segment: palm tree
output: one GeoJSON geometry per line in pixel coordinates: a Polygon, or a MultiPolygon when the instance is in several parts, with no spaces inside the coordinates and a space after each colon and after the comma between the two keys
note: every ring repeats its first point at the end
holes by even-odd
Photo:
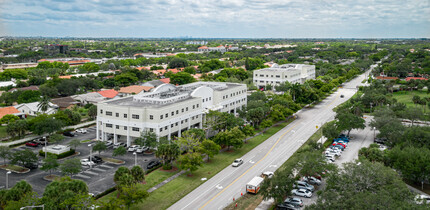
{"type": "Polygon", "coordinates": [[[44,113],[47,111],[50,106],[50,98],[46,96],[42,96],[37,107],[38,107],[38,111],[42,111],[44,113]]]}

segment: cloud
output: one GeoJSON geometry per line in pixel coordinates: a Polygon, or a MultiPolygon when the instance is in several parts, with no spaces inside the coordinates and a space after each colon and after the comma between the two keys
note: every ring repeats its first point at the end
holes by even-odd
{"type": "MultiPolygon", "coordinates": [[[[116,31],[109,30],[112,36],[120,34],[124,37],[133,27],[133,33],[148,36],[178,36],[185,35],[215,37],[280,37],[318,37],[322,36],[339,37],[356,35],[355,37],[377,36],[382,37],[394,36],[407,37],[430,37],[430,1],[414,0],[345,0],[341,1],[321,0],[213,0],[59,0],[42,0],[38,1],[14,0],[0,4],[0,17],[6,26],[14,28],[19,24],[23,27],[30,24],[44,27],[48,24],[53,36],[60,31],[69,30],[53,30],[52,28],[64,29],[72,25],[83,27],[69,36],[86,36],[86,33],[98,36],[110,36],[105,32],[97,34],[105,27],[116,31]],[[372,29],[371,33],[362,29],[372,29]],[[411,31],[410,27],[418,27],[411,31]],[[157,31],[148,31],[149,28],[157,31]]],[[[37,35],[38,31],[22,29],[9,35],[37,35]]]]}

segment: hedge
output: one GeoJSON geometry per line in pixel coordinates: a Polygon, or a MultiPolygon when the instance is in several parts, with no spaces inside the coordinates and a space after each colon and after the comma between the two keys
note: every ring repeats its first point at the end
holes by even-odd
{"type": "Polygon", "coordinates": [[[113,188],[110,188],[103,192],[95,196],[95,199],[98,199],[102,197],[115,191],[116,189],[116,187],[111,187],[113,188]]]}
{"type": "MultiPolygon", "coordinates": [[[[53,155],[57,157],[57,159],[61,159],[72,155],[75,154],[75,150],[74,149],[70,149],[69,151],[59,154],[59,155],[48,152],[47,153],[51,155],[53,155]]],[[[43,150],[39,150],[39,155],[44,157],[45,156],[45,152],[43,150]]]]}

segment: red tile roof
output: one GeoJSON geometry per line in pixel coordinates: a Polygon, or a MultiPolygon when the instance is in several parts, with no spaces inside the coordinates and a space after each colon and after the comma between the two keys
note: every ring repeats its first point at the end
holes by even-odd
{"type": "Polygon", "coordinates": [[[163,74],[167,71],[165,70],[155,70],[151,71],[151,72],[157,75],[165,75],[163,74]]]}
{"type": "Polygon", "coordinates": [[[135,85],[131,85],[133,86],[123,87],[117,92],[121,93],[134,94],[132,93],[137,94],[144,90],[145,91],[147,91],[153,88],[154,87],[143,86],[135,85]]]}
{"type": "Polygon", "coordinates": [[[98,91],[97,93],[98,93],[104,97],[109,98],[113,98],[119,93],[113,89],[109,89],[109,90],[98,91]]]}
{"type": "Polygon", "coordinates": [[[176,69],[169,69],[166,71],[171,71],[171,72],[176,74],[177,73],[181,71],[179,70],[175,68],[176,69]]]}
{"type": "Polygon", "coordinates": [[[413,80],[429,80],[427,78],[419,77],[408,77],[404,80],[408,81],[413,80]]]}
{"type": "Polygon", "coordinates": [[[4,116],[8,114],[12,114],[19,113],[21,112],[14,107],[11,106],[9,107],[0,108],[0,119],[4,116]]]}
{"type": "Polygon", "coordinates": [[[202,46],[197,49],[208,49],[208,47],[206,46],[202,46]]]}
{"type": "Polygon", "coordinates": [[[170,78],[163,78],[165,79],[160,79],[161,82],[168,84],[170,83],[170,78]]]}
{"type": "Polygon", "coordinates": [[[381,80],[396,80],[400,78],[397,77],[391,77],[381,76],[377,76],[376,79],[381,80]]]}

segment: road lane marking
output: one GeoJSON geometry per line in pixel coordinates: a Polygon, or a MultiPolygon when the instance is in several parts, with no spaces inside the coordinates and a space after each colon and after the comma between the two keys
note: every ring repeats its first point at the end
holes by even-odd
{"type": "Polygon", "coordinates": [[[205,206],[211,202],[221,194],[227,189],[230,187],[245,175],[252,169],[256,166],[268,156],[283,137],[295,127],[299,124],[297,122],[297,124],[293,126],[280,136],[273,146],[271,148],[265,155],[262,159],[261,159],[255,164],[248,169],[241,175],[237,178],[231,183],[217,194],[208,201],[202,206],[198,209],[203,209],[205,206]]]}

